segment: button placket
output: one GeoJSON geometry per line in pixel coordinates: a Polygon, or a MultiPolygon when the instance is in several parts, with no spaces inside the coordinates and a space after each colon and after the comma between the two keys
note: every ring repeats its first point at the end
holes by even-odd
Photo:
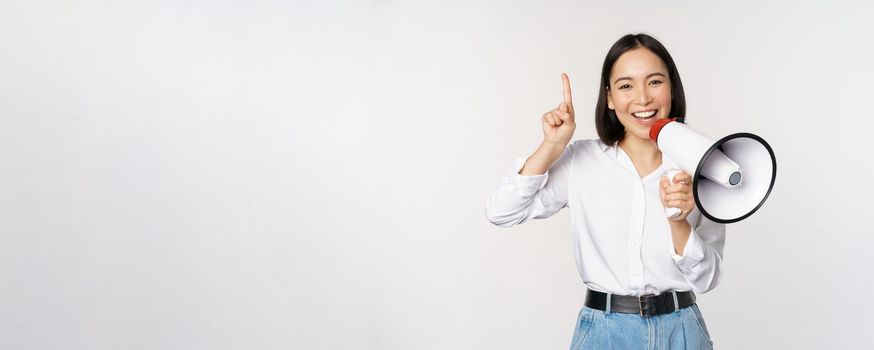
{"type": "Polygon", "coordinates": [[[635,191],[632,208],[632,223],[629,234],[630,246],[628,257],[629,267],[631,274],[631,283],[635,290],[643,290],[644,285],[643,276],[642,245],[646,204],[645,199],[645,190],[644,183],[640,181],[639,186],[635,191]]]}

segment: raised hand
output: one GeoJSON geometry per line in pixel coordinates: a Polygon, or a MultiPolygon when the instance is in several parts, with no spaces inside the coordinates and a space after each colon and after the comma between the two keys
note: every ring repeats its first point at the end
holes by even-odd
{"type": "Polygon", "coordinates": [[[563,146],[567,145],[572,138],[575,128],[575,120],[570,83],[567,74],[562,73],[563,96],[563,101],[555,108],[543,114],[542,121],[542,125],[544,133],[544,142],[554,143],[563,146]]]}

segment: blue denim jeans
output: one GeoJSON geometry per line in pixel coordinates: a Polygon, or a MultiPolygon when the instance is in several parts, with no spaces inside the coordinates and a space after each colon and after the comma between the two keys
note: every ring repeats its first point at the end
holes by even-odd
{"type": "Polygon", "coordinates": [[[712,349],[713,345],[704,321],[697,304],[666,314],[647,317],[643,317],[638,314],[617,313],[613,312],[609,313],[583,306],[579,314],[570,349],[574,350],[589,349],[639,349],[643,350],[680,349],[712,349]]]}

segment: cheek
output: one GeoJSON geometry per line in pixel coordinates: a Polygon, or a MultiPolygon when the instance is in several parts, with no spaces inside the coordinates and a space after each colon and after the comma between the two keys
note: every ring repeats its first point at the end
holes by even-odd
{"type": "Polygon", "coordinates": [[[670,90],[666,89],[655,89],[650,92],[650,96],[653,98],[653,102],[658,105],[660,109],[664,111],[663,113],[668,114],[670,113],[672,106],[671,102],[670,90]]]}
{"type": "Polygon", "coordinates": [[[653,93],[654,99],[658,101],[662,106],[670,107],[671,101],[671,92],[670,87],[665,87],[657,89],[653,93]]]}
{"type": "Polygon", "coordinates": [[[628,110],[627,106],[631,103],[632,98],[631,98],[625,94],[617,94],[613,96],[614,107],[616,112],[622,113],[626,113],[628,110]]]}

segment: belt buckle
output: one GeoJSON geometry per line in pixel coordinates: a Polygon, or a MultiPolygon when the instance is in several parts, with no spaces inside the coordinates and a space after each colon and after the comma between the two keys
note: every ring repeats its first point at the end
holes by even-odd
{"type": "Polygon", "coordinates": [[[640,313],[641,317],[648,317],[654,315],[655,311],[655,303],[652,301],[656,298],[654,294],[646,294],[638,297],[640,313]]]}

